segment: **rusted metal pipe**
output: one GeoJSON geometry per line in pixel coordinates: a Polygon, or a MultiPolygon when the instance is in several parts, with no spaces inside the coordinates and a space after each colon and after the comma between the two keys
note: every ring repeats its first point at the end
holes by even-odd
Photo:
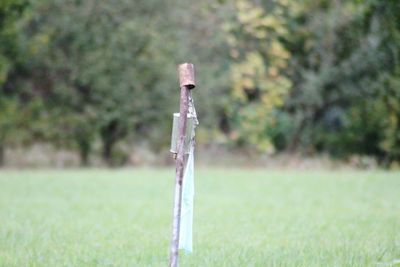
{"type": "Polygon", "coordinates": [[[195,78],[194,65],[190,63],[184,63],[180,65],[179,65],[178,69],[180,85],[181,89],[184,86],[188,87],[188,89],[194,89],[196,85],[195,84],[195,78]]]}
{"type": "Polygon", "coordinates": [[[173,215],[172,238],[170,248],[170,256],[169,267],[177,267],[179,258],[179,242],[180,222],[181,212],[182,190],[182,183],[184,171],[185,160],[184,145],[186,131],[188,108],[189,110],[189,91],[195,87],[194,74],[194,65],[187,63],[179,65],[178,70],[181,90],[180,95],[180,113],[178,131],[179,138],[177,147],[178,149],[176,159],[176,167],[175,186],[173,215]]]}

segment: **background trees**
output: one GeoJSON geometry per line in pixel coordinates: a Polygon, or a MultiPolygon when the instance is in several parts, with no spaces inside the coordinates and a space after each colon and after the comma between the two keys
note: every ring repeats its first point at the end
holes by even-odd
{"type": "Polygon", "coordinates": [[[353,154],[364,154],[376,157],[385,165],[400,161],[400,72],[399,68],[400,34],[400,4],[396,0],[312,1],[264,1],[246,0],[224,1],[164,1],[156,0],[131,2],[127,0],[109,1],[6,0],[0,5],[0,165],[4,157],[4,147],[23,146],[38,142],[48,142],[59,148],[74,150],[79,154],[83,165],[89,164],[91,155],[100,147],[99,153],[107,164],[123,164],[128,154],[120,148],[127,144],[136,144],[146,140],[152,149],[159,150],[167,145],[169,138],[170,116],[177,105],[176,98],[170,91],[177,87],[175,65],[183,60],[196,63],[200,90],[196,93],[203,129],[199,130],[199,143],[220,143],[253,149],[263,154],[288,150],[309,153],[328,152],[335,156],[344,157],[353,154]]]}
{"type": "Polygon", "coordinates": [[[388,102],[398,103],[399,88],[395,89],[390,83],[398,79],[396,72],[399,49],[398,31],[399,24],[393,13],[399,11],[398,3],[387,1],[355,1],[343,2],[309,1],[293,17],[295,23],[292,29],[292,39],[288,41],[288,46],[293,56],[292,62],[291,80],[294,81],[290,98],[286,102],[286,109],[294,120],[295,129],[289,145],[292,150],[301,147],[311,150],[328,151],[336,155],[354,153],[374,155],[387,162],[392,160],[397,135],[393,131],[388,135],[387,130],[395,125],[394,106],[388,102]]]}
{"type": "Polygon", "coordinates": [[[14,144],[17,142],[23,142],[25,130],[23,127],[28,122],[24,119],[24,115],[29,105],[22,105],[15,86],[15,77],[19,71],[21,71],[20,65],[22,60],[20,56],[21,45],[19,42],[19,28],[17,23],[27,4],[24,0],[17,1],[5,0],[0,3],[0,89],[0,166],[4,164],[5,150],[5,146],[14,144]]]}
{"type": "Polygon", "coordinates": [[[162,26],[160,22],[163,9],[162,4],[155,1],[144,1],[133,6],[130,1],[119,1],[100,4],[96,1],[37,1],[32,4],[32,15],[26,23],[26,33],[33,42],[34,51],[31,55],[31,60],[35,62],[38,68],[31,71],[34,73],[33,82],[45,81],[51,86],[41,95],[45,99],[46,115],[51,123],[51,139],[60,145],[75,148],[79,151],[82,164],[86,165],[94,142],[98,137],[102,146],[102,158],[109,164],[113,163],[115,145],[121,140],[130,138],[132,133],[139,130],[143,134],[163,117],[163,107],[168,104],[167,94],[162,86],[167,66],[174,63],[166,63],[165,54],[168,49],[162,46],[162,42],[169,42],[155,32],[161,32],[162,26]]]}

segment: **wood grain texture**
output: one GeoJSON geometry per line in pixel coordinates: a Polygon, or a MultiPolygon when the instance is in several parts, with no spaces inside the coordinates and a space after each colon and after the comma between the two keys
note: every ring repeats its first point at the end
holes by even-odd
{"type": "Polygon", "coordinates": [[[178,132],[179,137],[178,142],[178,149],[176,161],[175,191],[174,196],[173,224],[172,231],[172,239],[170,249],[170,258],[169,267],[178,267],[179,247],[179,238],[180,220],[181,210],[182,188],[182,183],[184,171],[185,157],[184,148],[184,144],[186,131],[187,121],[187,117],[189,105],[189,89],[186,85],[181,87],[180,102],[180,112],[178,132]]]}

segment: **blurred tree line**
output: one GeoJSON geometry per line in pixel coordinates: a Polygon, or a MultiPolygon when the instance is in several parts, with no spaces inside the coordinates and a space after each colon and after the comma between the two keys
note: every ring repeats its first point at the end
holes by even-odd
{"type": "Polygon", "coordinates": [[[58,148],[78,151],[82,165],[87,165],[95,146],[99,144],[101,156],[107,164],[122,164],[126,158],[119,147],[145,141],[156,151],[166,148],[170,135],[171,113],[178,109],[176,65],[184,61],[192,61],[196,66],[199,89],[195,89],[197,106],[202,125],[199,130],[199,142],[204,143],[215,143],[255,150],[261,153],[272,153],[282,151],[297,151],[309,154],[323,152],[339,157],[357,154],[374,156],[384,165],[400,162],[400,18],[400,2],[396,0],[237,0],[230,1],[138,0],[97,1],[93,0],[0,0],[0,165],[4,162],[4,148],[29,145],[39,142],[49,143],[58,148]]]}

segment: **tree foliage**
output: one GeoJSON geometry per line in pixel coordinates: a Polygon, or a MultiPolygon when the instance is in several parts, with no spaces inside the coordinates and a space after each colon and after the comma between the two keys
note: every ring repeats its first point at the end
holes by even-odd
{"type": "Polygon", "coordinates": [[[122,0],[114,1],[2,0],[0,7],[0,164],[5,146],[24,145],[40,141],[52,143],[57,147],[77,150],[83,164],[89,164],[91,155],[98,152],[107,164],[123,164],[128,153],[120,147],[146,142],[155,150],[165,148],[169,139],[171,113],[177,109],[177,83],[175,66],[184,61],[196,63],[199,89],[196,93],[198,112],[202,119],[198,137],[200,143],[227,143],[256,150],[262,154],[287,150],[310,153],[327,152],[340,157],[355,154],[372,155],[386,165],[400,163],[400,3],[396,0],[354,0],[348,1],[306,0],[302,1],[272,0],[199,1],[122,0]]]}
{"type": "Polygon", "coordinates": [[[121,1],[109,2],[99,5],[97,1],[39,1],[34,4],[33,14],[26,27],[29,37],[34,40],[31,44],[32,58],[38,68],[34,72],[39,83],[45,79],[49,88],[38,87],[46,101],[49,122],[53,127],[52,138],[61,145],[75,147],[79,149],[83,165],[87,162],[96,136],[100,138],[102,145],[102,154],[105,161],[112,164],[113,150],[117,142],[127,137],[136,130],[146,127],[159,121],[162,107],[167,104],[163,86],[165,73],[165,49],[162,45],[162,37],[153,34],[160,29],[160,23],[157,18],[161,11],[153,7],[161,3],[153,1],[144,1],[138,5],[132,5],[130,1],[121,1]]]}
{"type": "Polygon", "coordinates": [[[291,85],[290,81],[285,74],[290,54],[280,41],[288,34],[286,22],[282,16],[287,9],[287,1],[277,1],[269,5],[268,13],[261,4],[247,0],[236,0],[232,7],[234,17],[224,25],[227,35],[227,40],[230,46],[230,55],[232,59],[231,74],[232,89],[228,111],[232,126],[234,129],[233,136],[239,143],[252,145],[263,151],[274,149],[268,129],[276,126],[276,114],[277,108],[281,107],[291,85]]]}

